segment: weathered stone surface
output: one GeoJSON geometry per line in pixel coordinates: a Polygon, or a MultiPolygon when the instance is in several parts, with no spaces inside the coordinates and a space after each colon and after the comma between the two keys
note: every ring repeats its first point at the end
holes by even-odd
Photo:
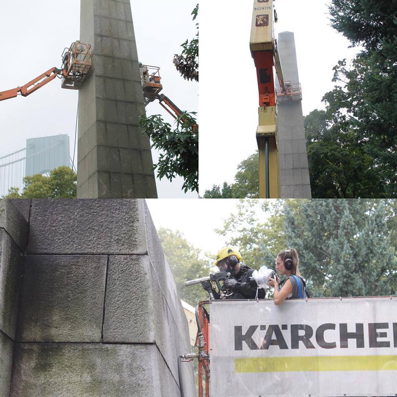
{"type": "Polygon", "coordinates": [[[9,395],[11,378],[12,367],[13,351],[13,343],[10,338],[4,334],[0,331],[0,395],[5,397],[9,395]]]}
{"type": "Polygon", "coordinates": [[[94,69],[91,76],[79,91],[79,125],[77,194],[79,198],[140,198],[157,197],[149,137],[143,133],[139,125],[140,118],[145,114],[143,94],[140,79],[139,65],[130,5],[129,1],[107,0],[88,0],[81,3],[81,40],[93,44],[93,57],[94,69]],[[128,141],[135,142],[132,146],[128,141]]]}
{"type": "MultiPolygon", "coordinates": [[[[191,397],[195,396],[192,363],[180,363],[179,356],[190,351],[187,325],[170,270],[166,263],[158,237],[144,200],[32,200],[30,211],[30,229],[27,255],[22,268],[24,277],[21,282],[19,308],[14,355],[9,354],[10,368],[13,360],[12,396],[81,396],[115,395],[120,396],[154,396],[191,397]]],[[[12,261],[18,248],[7,233],[0,229],[0,291],[4,290],[1,281],[7,265],[14,273],[18,268],[12,261]]],[[[1,311],[6,314],[0,319],[12,335],[10,315],[12,311],[11,299],[6,299],[11,308],[1,311]]],[[[7,386],[0,376],[0,394],[7,386]]],[[[0,349],[11,351],[9,343],[0,349]]],[[[7,280],[6,289],[12,285],[7,280]]]]}
{"type": "Polygon", "coordinates": [[[0,330],[14,340],[15,336],[16,321],[18,309],[19,281],[21,279],[22,269],[22,257],[21,253],[8,234],[4,230],[0,229],[0,330]]]}
{"type": "MultiPolygon", "coordinates": [[[[153,296],[152,323],[156,343],[174,376],[178,377],[178,356],[185,354],[191,351],[188,333],[187,322],[180,304],[173,306],[172,303],[164,292],[167,281],[162,285],[162,281],[156,278],[157,273],[154,267],[151,265],[152,279],[152,288],[154,292],[153,296]]],[[[193,383],[193,378],[186,377],[193,383]]]]}
{"type": "Polygon", "coordinates": [[[31,214],[30,235],[28,247],[28,252],[38,254],[42,253],[63,254],[143,254],[147,252],[144,222],[143,201],[135,200],[44,200],[33,200],[31,214]]]}
{"type": "MultiPolygon", "coordinates": [[[[119,345],[87,344],[18,344],[16,351],[16,362],[12,382],[12,397],[39,396],[45,397],[62,396],[76,396],[95,397],[99,396],[136,397],[169,397],[180,396],[180,392],[174,379],[169,372],[162,358],[155,345],[119,345]]],[[[185,394],[184,397],[193,397],[194,394],[185,394]]]]}
{"type": "MultiPolygon", "coordinates": [[[[280,174],[280,192],[282,198],[311,198],[311,193],[304,126],[301,101],[287,101],[278,103],[278,143],[280,174]]],[[[294,34],[291,32],[281,32],[278,37],[278,46],[283,73],[284,81],[290,82],[294,86],[299,85],[299,79],[295,47],[294,34]]]]}
{"type": "MultiPolygon", "coordinates": [[[[161,245],[148,211],[146,211],[145,220],[149,255],[137,258],[121,256],[110,257],[106,301],[104,331],[104,341],[109,342],[148,343],[155,342],[164,357],[175,379],[179,379],[178,356],[190,352],[190,346],[186,319],[178,297],[174,280],[169,267],[165,260],[161,245]]],[[[191,371],[185,366],[181,369],[187,385],[193,385],[194,381],[191,371]]]]}
{"type": "Polygon", "coordinates": [[[0,229],[3,228],[12,238],[16,244],[20,247],[25,247],[27,239],[27,235],[28,231],[27,224],[23,216],[13,203],[13,200],[0,200],[0,229]]]}
{"type": "Polygon", "coordinates": [[[150,277],[148,255],[143,256],[111,256],[109,259],[109,266],[107,282],[103,336],[105,342],[110,343],[116,342],[123,343],[151,343],[155,342],[155,336],[153,326],[153,307],[150,277]]]}
{"type": "Polygon", "coordinates": [[[167,280],[166,268],[165,263],[165,258],[161,243],[155,227],[152,220],[148,207],[145,202],[144,211],[145,217],[144,217],[146,232],[146,239],[148,248],[148,252],[151,264],[156,264],[157,277],[161,280],[167,280]]]}
{"type": "Polygon", "coordinates": [[[42,256],[28,256],[25,265],[25,273],[22,291],[21,304],[21,310],[18,320],[18,341],[25,342],[29,341],[50,342],[54,341],[71,342],[99,342],[101,338],[107,260],[107,256],[60,256],[50,255],[42,256]]]}
{"type": "Polygon", "coordinates": [[[156,273],[152,278],[158,282],[158,287],[162,292],[171,307],[178,308],[176,312],[181,318],[186,319],[180,304],[180,299],[178,295],[173,275],[164,255],[160,240],[148,209],[147,205],[145,205],[145,220],[148,251],[151,266],[151,270],[156,273]]]}
{"type": "Polygon", "coordinates": [[[21,214],[27,223],[28,221],[29,223],[29,215],[30,211],[31,199],[10,199],[11,203],[16,207],[21,214]]]}

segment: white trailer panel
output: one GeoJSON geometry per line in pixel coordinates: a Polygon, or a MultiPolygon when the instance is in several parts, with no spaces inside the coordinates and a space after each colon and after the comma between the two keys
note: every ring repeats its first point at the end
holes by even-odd
{"type": "Polygon", "coordinates": [[[272,301],[215,301],[210,305],[210,318],[211,396],[248,397],[297,396],[397,396],[397,298],[359,298],[291,300],[277,307],[272,301]]]}

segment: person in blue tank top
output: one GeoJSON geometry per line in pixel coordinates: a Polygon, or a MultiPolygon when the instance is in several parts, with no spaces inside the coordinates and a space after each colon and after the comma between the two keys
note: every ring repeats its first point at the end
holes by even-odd
{"type": "Polygon", "coordinates": [[[268,285],[274,287],[274,294],[273,299],[275,304],[278,305],[282,303],[287,299],[304,299],[308,297],[308,294],[306,288],[306,283],[299,271],[299,259],[298,252],[294,249],[289,249],[280,252],[277,256],[275,264],[277,273],[286,277],[284,279],[281,283],[277,277],[270,279],[268,285]]]}

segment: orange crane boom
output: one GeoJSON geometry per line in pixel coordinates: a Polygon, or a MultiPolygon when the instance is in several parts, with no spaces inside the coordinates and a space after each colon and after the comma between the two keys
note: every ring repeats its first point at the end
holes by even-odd
{"type": "Polygon", "coordinates": [[[159,99],[159,103],[173,118],[177,119],[181,116],[183,112],[165,95],[161,94],[157,96],[158,101],[159,99]]]}
{"type": "MultiPolygon", "coordinates": [[[[145,100],[145,105],[157,99],[162,107],[173,117],[177,120],[179,119],[185,122],[187,118],[184,119],[184,112],[169,98],[165,95],[159,93],[162,91],[163,87],[161,83],[161,77],[159,71],[160,68],[156,66],[144,65],[140,64],[141,81],[145,100]]],[[[197,132],[198,127],[195,123],[193,126],[193,132],[197,132]]]]}
{"type": "Polygon", "coordinates": [[[0,92],[0,101],[16,97],[19,94],[26,97],[33,92],[45,85],[51,81],[61,73],[61,70],[55,67],[54,67],[43,73],[24,85],[7,91],[0,92]]]}
{"type": "Polygon", "coordinates": [[[78,41],[71,44],[70,49],[65,49],[63,56],[63,65],[61,69],[53,67],[22,86],[5,91],[0,92],[0,101],[13,98],[20,94],[25,97],[52,81],[55,77],[60,76],[63,80],[62,88],[75,89],[79,89],[88,76],[92,66],[92,53],[90,44],[82,43],[78,41]]]}

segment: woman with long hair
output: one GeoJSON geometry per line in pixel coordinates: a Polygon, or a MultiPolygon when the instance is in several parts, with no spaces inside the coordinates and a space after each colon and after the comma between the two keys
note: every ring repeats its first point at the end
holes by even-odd
{"type": "Polygon", "coordinates": [[[285,276],[285,280],[280,283],[278,277],[271,278],[269,281],[270,286],[274,287],[274,294],[273,299],[275,304],[278,305],[282,303],[287,299],[304,299],[308,297],[305,280],[304,280],[299,271],[299,259],[298,252],[294,249],[289,249],[280,252],[277,256],[275,264],[277,273],[285,276]]]}

